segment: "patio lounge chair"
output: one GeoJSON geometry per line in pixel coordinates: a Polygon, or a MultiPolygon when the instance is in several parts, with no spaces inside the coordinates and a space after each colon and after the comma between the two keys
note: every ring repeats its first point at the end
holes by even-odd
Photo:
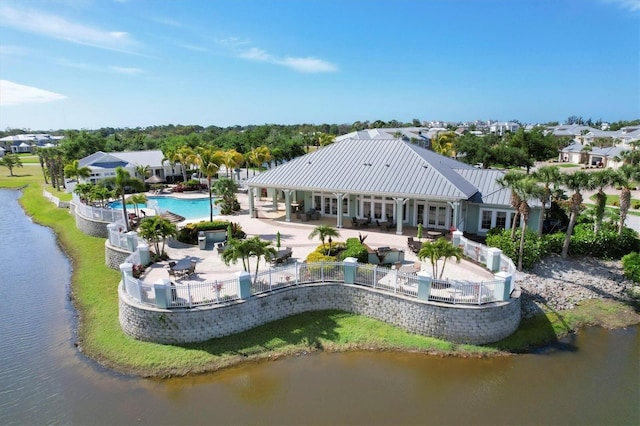
{"type": "Polygon", "coordinates": [[[191,259],[189,267],[185,270],[184,275],[186,277],[190,277],[196,274],[195,272],[196,266],[196,261],[191,259]]]}

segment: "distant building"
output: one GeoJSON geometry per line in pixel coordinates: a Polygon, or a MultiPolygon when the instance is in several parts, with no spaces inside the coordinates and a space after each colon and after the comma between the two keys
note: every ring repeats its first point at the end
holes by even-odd
{"type": "Polygon", "coordinates": [[[116,167],[122,167],[129,172],[132,177],[136,177],[136,166],[149,166],[150,176],[156,176],[162,180],[170,182],[174,181],[176,176],[181,176],[182,169],[180,164],[173,165],[164,159],[164,154],[159,150],[150,150],[148,151],[138,151],[106,153],[101,151],[92,154],[79,160],[79,167],[88,167],[91,171],[91,176],[86,179],[80,179],[81,182],[97,183],[107,178],[114,177],[116,167]]]}
{"type": "Polygon", "coordinates": [[[19,135],[7,136],[0,139],[0,146],[3,147],[6,152],[17,153],[34,153],[36,148],[43,147],[50,147],[58,145],[59,141],[65,137],[63,136],[54,136],[47,134],[23,134],[19,135]]]}

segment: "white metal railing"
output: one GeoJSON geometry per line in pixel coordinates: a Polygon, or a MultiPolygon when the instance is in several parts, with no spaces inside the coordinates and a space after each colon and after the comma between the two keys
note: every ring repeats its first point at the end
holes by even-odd
{"type": "MultiPolygon", "coordinates": [[[[300,263],[296,262],[259,272],[257,276],[251,277],[250,296],[266,293],[287,287],[316,283],[331,282],[344,283],[345,264],[339,262],[300,263]]],[[[240,291],[240,283],[238,278],[231,279],[199,281],[179,280],[171,285],[171,298],[170,307],[185,308],[207,305],[213,305],[224,302],[239,299],[240,291]]],[[[460,280],[431,280],[428,300],[445,303],[479,305],[504,300],[504,281],[500,280],[475,282],[460,280]]],[[[420,277],[414,273],[404,273],[392,268],[368,264],[356,264],[354,284],[394,294],[417,298],[420,277]]],[[[147,284],[129,276],[125,276],[124,287],[128,296],[137,301],[154,305],[153,285],[147,284]]]]}
{"type": "Polygon", "coordinates": [[[239,283],[237,279],[228,279],[226,280],[211,280],[202,282],[185,280],[179,281],[171,284],[171,307],[182,308],[190,308],[198,306],[217,304],[238,299],[239,297],[239,283]]]}
{"type": "Polygon", "coordinates": [[[65,201],[61,201],[58,197],[52,194],[45,189],[43,189],[43,196],[57,206],[55,207],[64,208],[68,208],[69,206],[69,202],[65,201]]]}
{"type": "MultiPolygon", "coordinates": [[[[472,241],[460,235],[460,241],[459,246],[463,249],[464,255],[476,261],[486,265],[488,249],[488,247],[480,243],[472,241]]],[[[511,275],[511,292],[515,288],[516,272],[517,270],[512,260],[501,252],[500,259],[499,270],[507,273],[511,275]]]]}
{"type": "Polygon", "coordinates": [[[95,207],[83,203],[77,195],[78,194],[73,194],[73,201],[76,208],[76,212],[85,217],[96,220],[110,222],[126,223],[124,220],[124,213],[122,209],[115,209],[95,207]]]}
{"type": "Polygon", "coordinates": [[[115,224],[115,229],[108,228],[108,236],[109,242],[112,246],[121,248],[126,249],[130,249],[131,247],[137,247],[139,241],[140,241],[138,237],[132,237],[131,235],[127,235],[124,231],[124,225],[115,224]],[[133,246],[131,246],[129,242],[131,238],[136,238],[133,242],[133,246]]]}

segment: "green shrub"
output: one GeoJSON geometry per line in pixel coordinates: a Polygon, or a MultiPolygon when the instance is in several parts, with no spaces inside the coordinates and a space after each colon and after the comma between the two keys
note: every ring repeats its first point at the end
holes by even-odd
{"type": "MultiPolygon", "coordinates": [[[[189,244],[196,244],[199,231],[220,230],[226,230],[229,224],[229,221],[214,221],[212,222],[206,221],[188,224],[178,231],[177,239],[181,242],[189,244]]],[[[241,227],[238,232],[242,232],[241,227]]],[[[235,228],[238,229],[239,225],[235,228]]],[[[236,236],[234,231],[234,237],[236,236]]]]}
{"type": "Polygon", "coordinates": [[[345,245],[345,249],[340,253],[339,259],[342,260],[346,259],[348,257],[352,257],[357,259],[359,263],[368,263],[368,251],[366,246],[357,238],[348,238],[345,245]]]}
{"type": "Polygon", "coordinates": [[[580,224],[575,226],[571,239],[569,252],[573,255],[589,256],[606,259],[619,259],[623,256],[633,251],[637,251],[639,242],[637,233],[633,230],[629,228],[624,228],[621,236],[613,229],[608,227],[604,227],[595,235],[593,228],[590,224],[580,224]]]}
{"type": "MultiPolygon", "coordinates": [[[[548,244],[545,237],[540,237],[535,231],[527,230],[525,237],[525,241],[523,249],[523,256],[522,265],[525,270],[531,269],[535,264],[548,254],[548,244]]],[[[504,255],[508,256],[517,265],[518,261],[519,249],[521,230],[516,230],[516,240],[511,240],[510,231],[506,230],[500,230],[500,232],[494,231],[492,235],[487,235],[486,242],[488,246],[501,249],[504,255]]]]}
{"type": "Polygon", "coordinates": [[[632,208],[635,209],[640,209],[640,201],[637,201],[632,203],[632,208]]]}
{"type": "Polygon", "coordinates": [[[556,233],[544,235],[545,242],[547,249],[547,253],[560,254],[563,246],[566,234],[563,232],[556,232],[556,233]]]}
{"type": "Polygon", "coordinates": [[[640,253],[636,252],[632,252],[622,257],[622,263],[625,277],[630,279],[636,283],[640,283],[640,253]]]}
{"type": "Polygon", "coordinates": [[[335,262],[336,260],[335,256],[325,255],[324,253],[321,246],[320,247],[320,251],[317,250],[312,252],[307,256],[306,261],[310,263],[319,262],[335,262]]]}

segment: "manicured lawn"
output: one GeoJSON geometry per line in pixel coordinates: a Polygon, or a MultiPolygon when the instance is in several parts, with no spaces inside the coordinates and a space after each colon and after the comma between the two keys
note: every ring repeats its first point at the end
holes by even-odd
{"type": "Polygon", "coordinates": [[[25,154],[19,154],[20,161],[24,164],[39,164],[39,159],[37,155],[25,154]]]}

